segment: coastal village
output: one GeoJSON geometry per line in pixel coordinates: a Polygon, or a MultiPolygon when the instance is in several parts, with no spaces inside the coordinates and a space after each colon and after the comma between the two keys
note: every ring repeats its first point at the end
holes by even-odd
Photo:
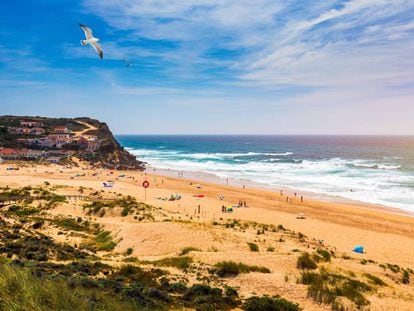
{"type": "Polygon", "coordinates": [[[26,147],[22,148],[14,148],[0,147],[0,161],[11,160],[42,160],[53,163],[57,163],[64,159],[67,159],[76,153],[85,156],[94,156],[96,151],[100,146],[101,140],[98,139],[98,136],[84,133],[86,131],[73,132],[66,126],[47,127],[43,122],[27,120],[20,120],[20,127],[7,127],[8,134],[16,136],[15,142],[26,147]]]}

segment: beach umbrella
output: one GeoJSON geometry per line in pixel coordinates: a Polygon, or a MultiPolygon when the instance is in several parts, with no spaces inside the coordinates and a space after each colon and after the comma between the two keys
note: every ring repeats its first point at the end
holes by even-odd
{"type": "Polygon", "coordinates": [[[360,253],[362,253],[360,254],[364,253],[364,247],[361,245],[356,246],[353,250],[353,252],[360,253]]]}

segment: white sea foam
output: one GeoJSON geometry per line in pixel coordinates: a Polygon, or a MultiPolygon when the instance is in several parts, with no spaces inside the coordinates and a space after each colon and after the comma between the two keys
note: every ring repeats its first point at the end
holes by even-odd
{"type": "Polygon", "coordinates": [[[242,153],[185,153],[177,151],[163,150],[152,150],[143,149],[130,151],[137,156],[143,159],[154,167],[168,169],[210,173],[222,178],[246,179],[258,183],[275,186],[288,186],[300,190],[329,195],[376,204],[399,208],[414,212],[414,189],[404,185],[414,185],[414,176],[402,172],[400,165],[389,163],[374,163],[360,159],[349,160],[340,158],[334,158],[317,160],[297,159],[293,162],[281,161],[286,159],[287,153],[271,154],[250,152],[242,153]],[[255,161],[248,157],[260,157],[255,161]],[[262,155],[268,155],[264,160],[262,155]]]}
{"type": "Polygon", "coordinates": [[[397,170],[401,169],[401,166],[399,165],[386,164],[368,163],[354,163],[353,166],[358,167],[373,169],[392,170],[397,170]]]}

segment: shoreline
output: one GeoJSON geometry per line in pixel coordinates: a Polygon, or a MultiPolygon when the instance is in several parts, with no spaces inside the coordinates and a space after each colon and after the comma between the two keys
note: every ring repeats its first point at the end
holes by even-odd
{"type": "Polygon", "coordinates": [[[303,196],[304,200],[311,201],[322,202],[327,204],[331,203],[344,205],[348,205],[354,207],[361,207],[367,209],[377,210],[387,213],[408,216],[414,218],[414,212],[408,211],[400,208],[350,199],[338,196],[317,193],[294,188],[286,186],[279,187],[251,181],[232,178],[223,178],[211,173],[208,173],[200,171],[189,171],[170,169],[165,169],[147,164],[147,165],[144,171],[151,175],[173,178],[179,180],[187,180],[197,182],[201,182],[210,183],[217,186],[234,187],[243,190],[245,185],[246,188],[267,191],[277,194],[282,190],[284,195],[288,194],[292,198],[296,192],[298,198],[303,196]],[[179,177],[178,173],[183,173],[183,178],[179,177]]]}
{"type": "Polygon", "coordinates": [[[187,178],[180,179],[137,171],[115,171],[104,169],[96,169],[86,166],[67,168],[57,165],[21,167],[19,171],[6,171],[7,164],[0,164],[0,187],[42,186],[46,181],[53,186],[64,186],[60,189],[77,189],[81,187],[104,193],[119,193],[125,196],[133,196],[139,201],[149,204],[183,219],[190,219],[198,223],[212,223],[219,219],[224,221],[233,219],[276,226],[280,225],[293,231],[302,233],[315,241],[319,240],[335,248],[336,252],[350,256],[355,245],[364,245],[368,253],[364,257],[380,262],[390,262],[405,266],[414,267],[412,252],[414,248],[414,216],[380,207],[375,207],[364,204],[335,203],[306,198],[302,204],[297,197],[288,202],[278,193],[268,190],[221,185],[207,182],[196,182],[187,178]],[[232,213],[222,213],[222,206],[234,206],[241,200],[247,202],[248,208],[234,208],[232,213]],[[110,188],[103,187],[103,182],[114,181],[114,186],[110,188]],[[168,198],[179,194],[182,198],[178,201],[169,201],[168,198]],[[150,182],[150,186],[145,193],[142,183],[146,180],[150,182]],[[306,219],[298,219],[299,214],[304,214],[306,219]],[[201,213],[196,213],[198,205],[201,209],[201,213]],[[197,197],[200,193],[204,197],[197,197]],[[222,195],[224,200],[218,199],[222,195]]]}

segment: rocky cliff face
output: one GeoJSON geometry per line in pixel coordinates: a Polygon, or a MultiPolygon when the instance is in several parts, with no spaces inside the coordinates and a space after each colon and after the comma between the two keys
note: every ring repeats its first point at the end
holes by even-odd
{"type": "Polygon", "coordinates": [[[119,169],[144,169],[144,163],[137,160],[135,156],[131,154],[120,145],[113,135],[109,128],[107,124],[99,121],[87,118],[78,118],[74,120],[83,122],[91,125],[97,129],[86,130],[85,134],[97,135],[100,142],[100,146],[97,152],[95,160],[98,165],[102,165],[103,167],[119,169]]]}

